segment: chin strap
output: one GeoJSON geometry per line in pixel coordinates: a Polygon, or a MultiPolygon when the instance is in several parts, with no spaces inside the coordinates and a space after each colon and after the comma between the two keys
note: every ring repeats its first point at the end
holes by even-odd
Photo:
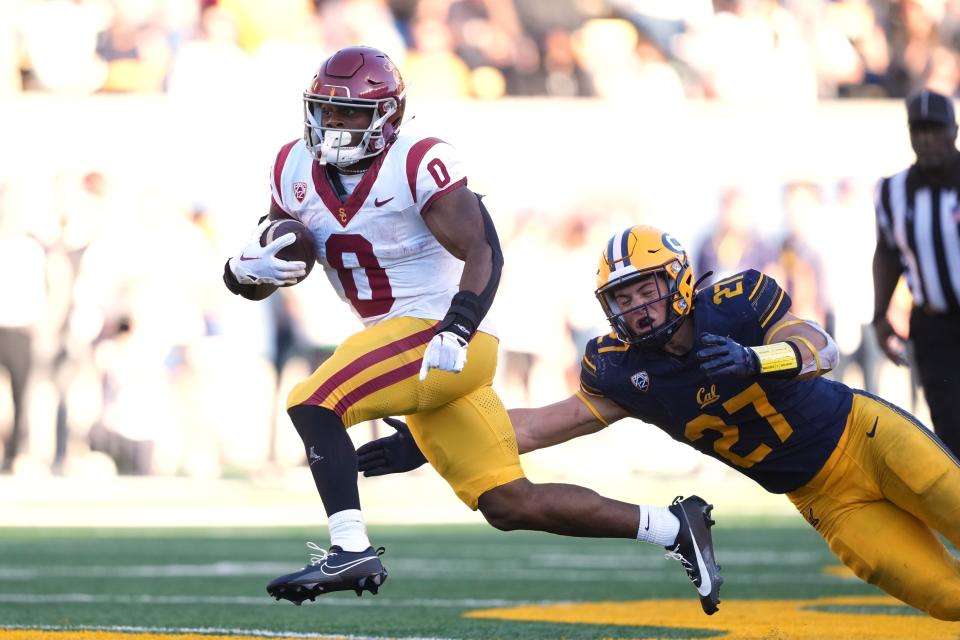
{"type": "Polygon", "coordinates": [[[478,200],[483,221],[486,240],[491,249],[492,264],[490,278],[480,294],[462,290],[453,296],[449,310],[436,329],[437,334],[446,331],[452,332],[468,341],[472,338],[482,320],[490,309],[498,287],[504,260],[496,230],[491,217],[482,200],[483,195],[475,194],[478,200]]]}

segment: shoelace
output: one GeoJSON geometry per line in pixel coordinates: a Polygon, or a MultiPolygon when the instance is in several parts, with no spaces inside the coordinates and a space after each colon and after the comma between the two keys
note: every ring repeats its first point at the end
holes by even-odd
{"type": "Polygon", "coordinates": [[[336,555],[336,552],[330,552],[311,541],[306,542],[306,546],[315,551],[311,551],[310,565],[313,566],[322,564],[326,559],[328,557],[332,555],[336,555]]]}
{"type": "Polygon", "coordinates": [[[669,551],[664,555],[665,559],[676,560],[680,562],[687,574],[689,579],[695,584],[697,583],[696,571],[694,565],[685,557],[681,553],[675,549],[676,550],[669,551]]]}
{"type": "MultiPolygon", "coordinates": [[[[337,555],[337,552],[331,552],[323,548],[310,540],[305,543],[308,548],[314,550],[311,551],[310,566],[314,566],[322,564],[328,557],[337,555]]],[[[385,552],[385,547],[378,547],[375,551],[376,556],[382,556],[385,552]]]]}

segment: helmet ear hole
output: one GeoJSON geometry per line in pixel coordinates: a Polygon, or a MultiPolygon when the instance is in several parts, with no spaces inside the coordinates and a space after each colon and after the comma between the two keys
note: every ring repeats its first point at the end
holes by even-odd
{"type": "Polygon", "coordinates": [[[397,105],[395,99],[392,98],[390,99],[379,103],[377,108],[378,110],[378,115],[383,116],[396,111],[397,105]]]}
{"type": "Polygon", "coordinates": [[[396,131],[394,127],[391,123],[385,123],[382,129],[383,135],[381,140],[391,141],[395,135],[396,131]]]}

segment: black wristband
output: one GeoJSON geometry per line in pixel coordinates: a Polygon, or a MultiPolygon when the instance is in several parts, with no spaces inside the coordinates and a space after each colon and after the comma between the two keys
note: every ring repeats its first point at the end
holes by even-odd
{"type": "Polygon", "coordinates": [[[443,320],[437,325],[436,332],[448,331],[460,336],[465,340],[469,341],[476,331],[479,324],[481,304],[479,297],[475,293],[468,291],[459,291],[452,299],[450,307],[443,320]]]}

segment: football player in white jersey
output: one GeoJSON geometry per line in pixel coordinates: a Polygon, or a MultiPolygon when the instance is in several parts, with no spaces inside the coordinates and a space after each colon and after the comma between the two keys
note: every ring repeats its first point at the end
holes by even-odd
{"type": "MultiPolygon", "coordinates": [[[[453,147],[438,139],[400,134],[406,91],[397,68],[383,52],[367,47],[347,47],[323,62],[304,95],[305,136],[281,147],[271,173],[272,200],[269,219],[297,219],[311,231],[317,255],[333,287],[365,324],[365,329],[349,337],[313,374],[293,388],[287,400],[288,413],[303,442],[310,468],[327,514],[331,541],[328,551],[308,542],[314,552],[309,566],[271,581],[266,588],[272,596],[300,602],[337,590],[376,591],[388,575],[367,536],[357,488],[358,456],[345,429],[359,422],[394,415],[408,415],[410,430],[420,449],[463,501],[499,529],[531,529],[576,536],[636,538],[680,550],[690,578],[709,593],[700,595],[706,609],[716,610],[719,581],[709,533],[709,505],[694,496],[669,507],[640,506],[607,499],[585,488],[569,485],[529,483],[521,469],[514,432],[503,405],[491,386],[496,366],[497,340],[485,317],[498,286],[503,259],[494,225],[480,198],[467,188],[467,174],[453,147]]],[[[225,264],[224,281],[233,293],[259,300],[281,286],[295,283],[305,272],[305,263],[278,259],[276,253],[295,239],[290,233],[261,248],[259,238],[267,219],[247,245],[225,264]]]]}

